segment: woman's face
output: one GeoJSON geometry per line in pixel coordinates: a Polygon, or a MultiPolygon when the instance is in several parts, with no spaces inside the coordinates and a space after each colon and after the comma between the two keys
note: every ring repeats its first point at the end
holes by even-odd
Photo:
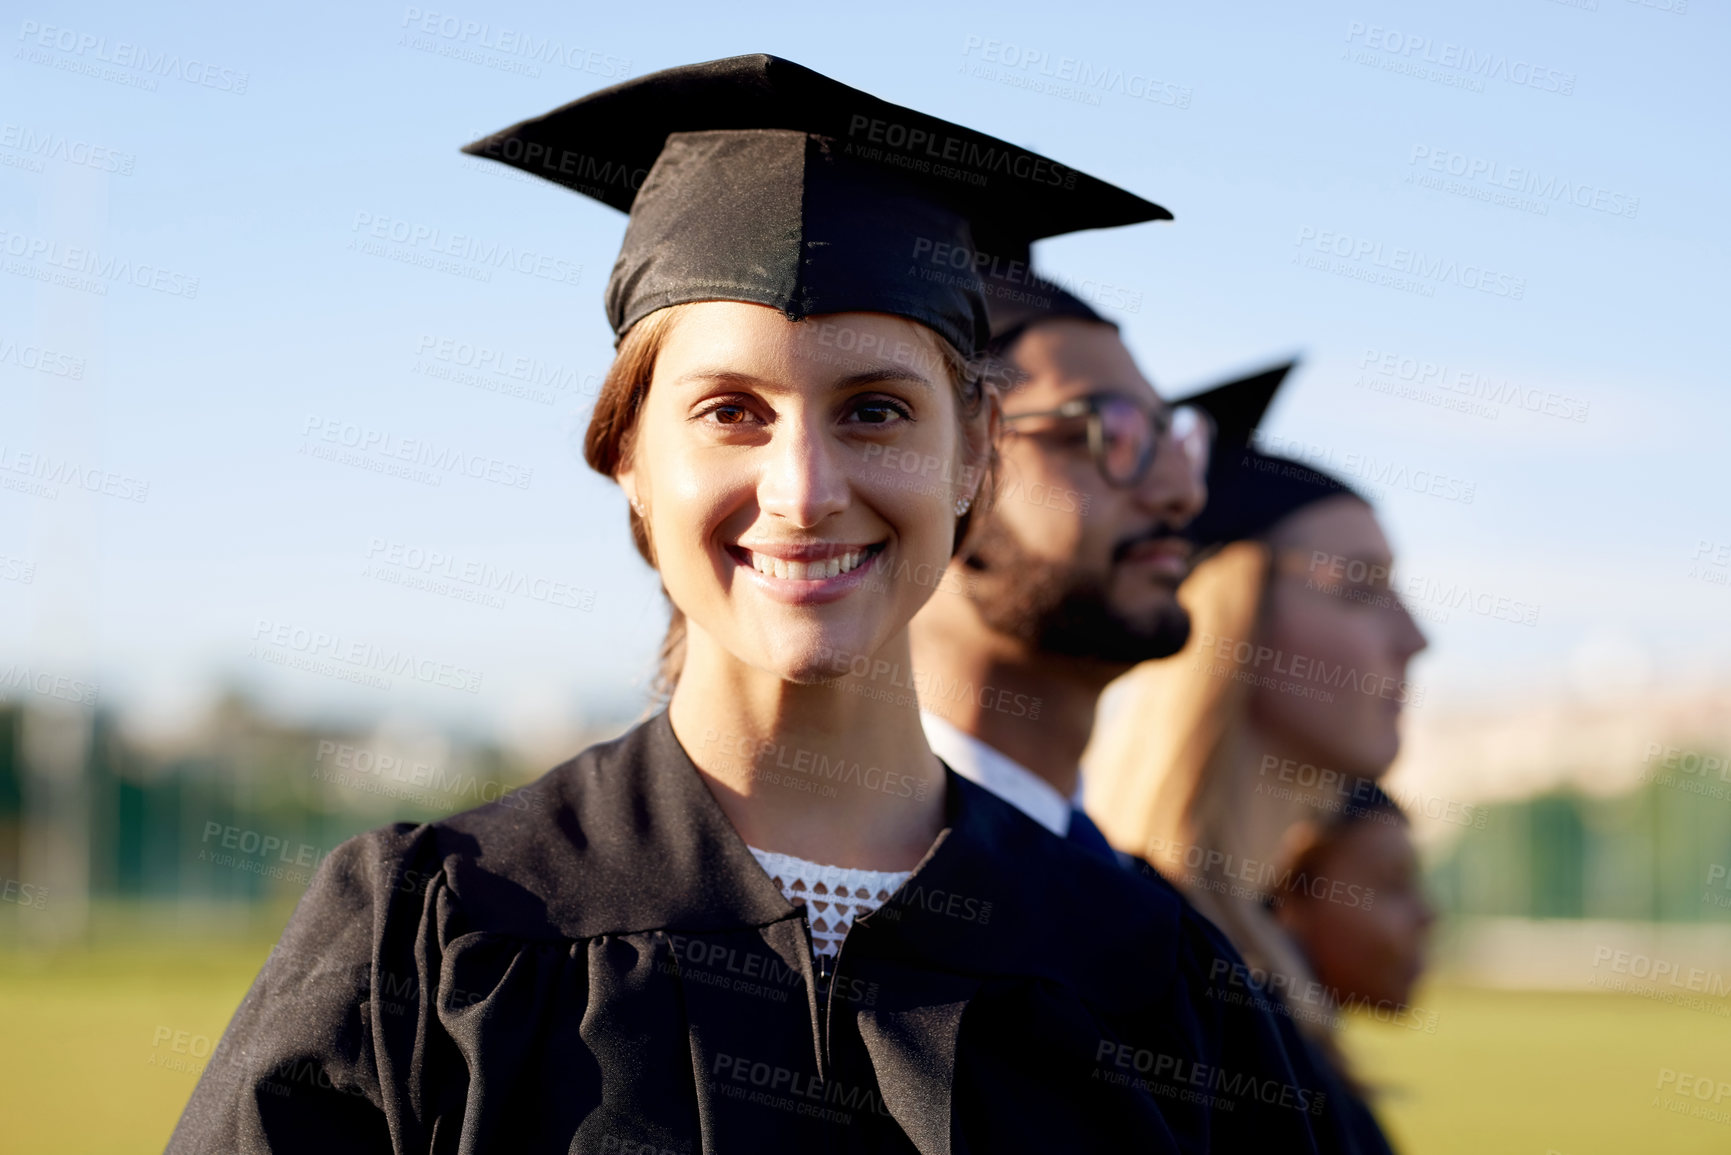
{"type": "Polygon", "coordinates": [[[705,302],[682,309],[659,354],[638,421],[630,468],[619,476],[627,494],[640,503],[663,583],[700,645],[704,636],[742,662],[794,682],[817,682],[870,667],[868,659],[899,634],[933,590],[951,556],[958,497],[974,495],[974,471],[965,467],[958,404],[935,335],[915,322],[880,314],[837,314],[795,323],[769,307],[735,302],[705,302]]]}
{"type": "Polygon", "coordinates": [[[1316,896],[1298,888],[1283,896],[1276,917],[1297,942],[1319,980],[1341,1001],[1356,1000],[1387,1006],[1408,1006],[1415,981],[1422,974],[1428,930],[1436,917],[1421,889],[1418,863],[1407,824],[1380,810],[1349,824],[1314,859],[1313,877],[1326,885],[1313,886],[1316,896]],[[1357,903],[1337,900],[1340,895],[1357,895],[1357,903]]]}
{"type": "Polygon", "coordinates": [[[1409,660],[1425,646],[1425,639],[1389,584],[1392,555],[1370,507],[1354,497],[1339,496],[1308,506],[1284,520],[1269,538],[1275,561],[1259,641],[1275,653],[1261,672],[1281,671],[1252,690],[1250,709],[1257,728],[1271,748],[1260,753],[1289,757],[1352,776],[1375,778],[1384,773],[1399,751],[1399,711],[1414,695],[1406,674],[1409,660]]]}

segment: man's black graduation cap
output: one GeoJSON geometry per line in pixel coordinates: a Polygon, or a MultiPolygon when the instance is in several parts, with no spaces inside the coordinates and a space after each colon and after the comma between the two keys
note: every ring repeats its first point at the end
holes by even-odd
{"type": "MultiPolygon", "coordinates": [[[[1024,235],[977,230],[979,251],[990,259],[981,262],[986,305],[991,330],[990,349],[1003,354],[1034,324],[1047,320],[1067,318],[1118,326],[1059,285],[1033,271],[1030,240],[1024,235]]],[[[1172,218],[1162,210],[1160,215],[1147,218],[1153,220],[1172,218]]]]}
{"type": "Polygon", "coordinates": [[[1340,481],[1294,459],[1261,452],[1250,444],[1276,392],[1297,362],[1288,362],[1174,401],[1174,405],[1192,405],[1207,411],[1217,427],[1206,480],[1208,495],[1204,509],[1183,532],[1199,549],[1262,535],[1286,516],[1320,499],[1354,491],[1340,481]]]}
{"type": "Polygon", "coordinates": [[[886,312],[924,323],[969,355],[984,348],[990,335],[973,226],[987,233],[1014,232],[1030,239],[1170,217],[1164,209],[1126,191],[1005,141],[871,96],[784,59],[758,54],[669,69],[607,88],[466,146],[464,151],[536,174],[631,214],[626,237],[606,291],[607,314],[617,336],[651,311],[682,302],[731,299],[774,306],[791,319],[847,311],[886,312]]]}

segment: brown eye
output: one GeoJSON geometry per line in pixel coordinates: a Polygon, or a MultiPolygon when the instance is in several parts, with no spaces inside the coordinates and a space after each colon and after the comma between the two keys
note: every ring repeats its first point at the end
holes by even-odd
{"type": "Polygon", "coordinates": [[[750,407],[737,401],[719,400],[702,409],[697,416],[700,421],[726,427],[736,427],[752,422],[755,417],[750,407]]]}
{"type": "Polygon", "coordinates": [[[877,425],[885,425],[900,420],[911,420],[911,414],[906,407],[897,402],[881,398],[865,400],[853,409],[853,416],[860,424],[877,425]]]}

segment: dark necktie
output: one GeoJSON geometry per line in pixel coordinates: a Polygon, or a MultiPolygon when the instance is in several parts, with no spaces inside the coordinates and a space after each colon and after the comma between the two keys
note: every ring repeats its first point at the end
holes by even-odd
{"type": "Polygon", "coordinates": [[[1073,808],[1070,812],[1070,820],[1067,836],[1068,840],[1116,865],[1118,861],[1116,852],[1091,819],[1080,808],[1073,808]]]}

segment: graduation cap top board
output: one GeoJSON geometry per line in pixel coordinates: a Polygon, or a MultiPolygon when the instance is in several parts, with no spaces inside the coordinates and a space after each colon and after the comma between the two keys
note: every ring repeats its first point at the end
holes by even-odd
{"type": "Polygon", "coordinates": [[[1207,411],[1215,423],[1216,433],[1206,480],[1208,495],[1204,509],[1183,532],[1199,549],[1262,535],[1287,516],[1320,499],[1354,492],[1341,481],[1296,460],[1259,451],[1250,443],[1276,392],[1296,363],[1288,362],[1174,401],[1175,405],[1189,404],[1207,411]]]}
{"type": "Polygon", "coordinates": [[[989,330],[975,228],[1038,237],[1171,217],[1165,210],[1123,189],[994,137],[874,97],[787,60],[759,53],[670,69],[607,88],[468,145],[463,151],[528,171],[630,214],[628,229],[606,291],[606,312],[617,336],[655,309],[690,301],[731,300],[772,305],[791,319],[848,311],[884,312],[926,324],[968,355],[986,348],[989,330]]]}

